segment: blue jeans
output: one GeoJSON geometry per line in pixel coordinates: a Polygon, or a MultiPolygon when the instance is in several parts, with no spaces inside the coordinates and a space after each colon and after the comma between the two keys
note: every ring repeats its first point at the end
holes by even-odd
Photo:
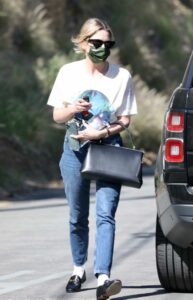
{"type": "MultiPolygon", "coordinates": [[[[88,222],[89,211],[90,181],[81,177],[80,170],[86,154],[89,144],[84,145],[79,151],[74,151],[70,150],[67,139],[65,137],[64,146],[64,150],[60,162],[60,167],[61,173],[64,183],[64,187],[70,210],[69,224],[70,232],[70,238],[72,255],[74,264],[80,266],[84,264],[87,259],[89,236],[89,220],[88,222]]],[[[103,273],[110,276],[111,267],[112,265],[114,244],[115,232],[115,215],[119,200],[121,185],[119,184],[109,183],[98,180],[96,183],[96,234],[95,249],[94,270],[95,276],[99,273],[103,273]]],[[[110,144],[117,144],[121,145],[121,140],[120,135],[115,135],[106,139],[106,142],[110,144]]]]}

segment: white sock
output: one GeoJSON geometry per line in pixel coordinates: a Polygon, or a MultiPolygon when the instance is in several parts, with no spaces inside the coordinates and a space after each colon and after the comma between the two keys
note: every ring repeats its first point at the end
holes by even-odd
{"type": "Polygon", "coordinates": [[[107,274],[101,274],[103,273],[99,274],[97,281],[98,279],[97,284],[99,286],[103,285],[106,280],[109,280],[109,278],[107,274]]]}
{"type": "Polygon", "coordinates": [[[85,265],[79,266],[75,266],[74,264],[74,267],[72,275],[76,275],[80,277],[81,278],[82,278],[85,270],[85,265]]]}

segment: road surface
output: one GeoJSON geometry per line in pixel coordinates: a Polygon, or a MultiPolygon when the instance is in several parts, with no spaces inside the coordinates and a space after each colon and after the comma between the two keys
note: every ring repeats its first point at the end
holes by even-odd
{"type": "MultiPolygon", "coordinates": [[[[86,266],[87,280],[81,292],[73,294],[66,294],[65,289],[66,282],[71,274],[72,266],[70,254],[68,231],[68,207],[65,199],[61,196],[49,199],[5,202],[0,202],[0,258],[0,300],[83,300],[90,300],[95,299],[96,289],[96,280],[93,274],[93,254],[94,250],[95,212],[94,184],[91,191],[90,222],[90,241],[88,261],[86,266]]],[[[121,198],[117,214],[117,221],[115,251],[112,272],[112,278],[118,278],[122,280],[123,286],[121,293],[111,298],[115,300],[138,299],[163,299],[167,300],[174,299],[192,299],[192,294],[167,293],[160,285],[156,272],[154,238],[156,214],[156,207],[154,191],[154,182],[152,176],[145,176],[143,187],[139,190],[126,187],[122,188],[121,198]]]]}

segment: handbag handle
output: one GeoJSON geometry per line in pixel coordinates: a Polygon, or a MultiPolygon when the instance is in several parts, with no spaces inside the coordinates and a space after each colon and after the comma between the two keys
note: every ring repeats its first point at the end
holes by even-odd
{"type": "Polygon", "coordinates": [[[108,124],[110,125],[117,124],[121,126],[124,130],[126,130],[130,139],[132,147],[134,150],[136,148],[133,142],[132,136],[130,130],[128,128],[123,122],[119,121],[115,121],[115,122],[108,124]]]}

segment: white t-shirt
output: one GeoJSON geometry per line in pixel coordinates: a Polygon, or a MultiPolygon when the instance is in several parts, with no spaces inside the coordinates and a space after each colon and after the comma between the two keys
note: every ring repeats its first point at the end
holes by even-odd
{"type": "Polygon", "coordinates": [[[85,70],[84,60],[69,63],[61,67],[57,76],[48,100],[48,105],[59,108],[63,106],[66,102],[71,104],[86,95],[88,96],[92,104],[91,112],[96,115],[96,113],[101,113],[99,106],[103,105],[103,114],[105,110],[105,116],[110,113],[109,121],[111,122],[116,121],[118,116],[133,115],[137,113],[137,108],[131,75],[130,75],[129,71],[115,64],[109,63],[109,68],[104,76],[96,78],[88,74],[85,70]]]}

